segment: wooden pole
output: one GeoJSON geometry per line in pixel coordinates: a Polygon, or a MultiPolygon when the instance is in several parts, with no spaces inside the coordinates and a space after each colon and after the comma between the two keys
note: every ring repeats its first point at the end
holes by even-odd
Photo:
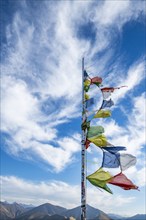
{"type": "MultiPolygon", "coordinates": [[[[85,145],[86,137],[86,130],[82,130],[82,142],[81,159],[81,220],[86,220],[86,149],[85,145]]],[[[84,82],[84,58],[82,58],[82,123],[87,120],[86,115],[86,106],[85,99],[84,82]]]]}

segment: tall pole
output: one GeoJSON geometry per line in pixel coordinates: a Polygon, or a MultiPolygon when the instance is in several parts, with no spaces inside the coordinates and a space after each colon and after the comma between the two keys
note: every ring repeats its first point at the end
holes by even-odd
{"type": "MultiPolygon", "coordinates": [[[[86,137],[86,130],[82,130],[82,142],[81,159],[81,220],[86,220],[86,149],[85,145],[86,137]]],[[[85,114],[86,108],[85,98],[84,83],[84,58],[82,58],[82,123],[87,119],[86,116],[86,112],[85,114]]]]}

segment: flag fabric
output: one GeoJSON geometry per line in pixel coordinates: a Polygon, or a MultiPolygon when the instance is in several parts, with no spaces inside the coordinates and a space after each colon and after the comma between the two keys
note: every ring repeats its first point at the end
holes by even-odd
{"type": "Polygon", "coordinates": [[[118,156],[120,156],[116,153],[112,153],[104,151],[103,154],[103,158],[102,167],[113,168],[118,168],[120,165],[120,161],[118,156]]]}
{"type": "Polygon", "coordinates": [[[112,87],[105,87],[107,88],[102,88],[101,90],[103,97],[104,100],[107,100],[111,95],[113,91],[114,93],[114,88],[112,87]]]}
{"type": "Polygon", "coordinates": [[[85,100],[91,99],[90,98],[90,97],[86,92],[85,94],[85,100]]]}
{"type": "Polygon", "coordinates": [[[88,148],[89,147],[91,142],[87,139],[86,140],[85,144],[86,148],[87,150],[88,148]]]}
{"type": "Polygon", "coordinates": [[[96,179],[90,178],[87,177],[88,181],[93,185],[97,187],[101,188],[110,193],[113,194],[110,188],[106,185],[106,181],[101,181],[96,179]]]}
{"type": "Polygon", "coordinates": [[[122,171],[123,171],[129,168],[130,167],[135,165],[136,163],[136,157],[130,154],[120,154],[119,158],[121,166],[122,171]]]}
{"type": "Polygon", "coordinates": [[[119,152],[127,149],[123,146],[114,146],[108,142],[106,136],[103,134],[105,129],[101,126],[90,126],[92,119],[101,118],[107,118],[111,116],[111,112],[108,108],[112,107],[114,104],[113,100],[110,97],[115,90],[125,86],[118,87],[116,88],[112,87],[108,87],[100,88],[102,94],[103,100],[100,109],[95,111],[89,112],[88,108],[94,104],[94,98],[90,98],[87,93],[89,90],[91,85],[96,84],[94,85],[101,86],[102,78],[97,76],[92,78],[89,77],[88,73],[84,69],[84,98],[85,102],[83,103],[85,108],[82,114],[83,118],[83,122],[81,126],[82,129],[85,133],[86,138],[84,142],[85,147],[87,150],[91,143],[92,143],[98,147],[102,148],[103,154],[103,158],[101,168],[92,174],[86,177],[90,182],[92,184],[95,186],[103,189],[110,193],[113,193],[107,185],[107,184],[111,184],[123,188],[124,190],[137,189],[139,188],[122,173],[123,171],[136,164],[136,157],[130,154],[124,153],[119,152]],[[111,175],[108,171],[104,171],[102,167],[109,168],[120,168],[121,172],[114,176],[111,175]]]}
{"type": "Polygon", "coordinates": [[[88,140],[95,144],[95,145],[99,147],[103,147],[108,146],[109,143],[108,143],[106,138],[105,135],[101,134],[102,135],[93,136],[95,137],[88,138],[88,140]]]}
{"type": "Polygon", "coordinates": [[[89,77],[87,72],[86,71],[85,69],[84,72],[84,77],[85,79],[89,77]]]}
{"type": "Polygon", "coordinates": [[[111,111],[109,110],[102,110],[102,109],[98,111],[94,116],[94,118],[106,118],[111,116],[111,111]]]}
{"type": "Polygon", "coordinates": [[[84,81],[84,88],[85,92],[88,92],[90,87],[91,81],[92,80],[86,79],[84,81]]]}
{"type": "Polygon", "coordinates": [[[112,178],[112,175],[108,172],[105,171],[101,168],[99,169],[95,172],[92,174],[88,176],[87,177],[87,178],[90,182],[91,183],[96,186],[101,188],[109,192],[109,193],[113,193],[112,192],[109,187],[105,184],[112,178]]]}
{"type": "Polygon", "coordinates": [[[91,78],[91,84],[94,84],[98,86],[102,83],[102,78],[98,77],[93,77],[95,78],[91,78]]]}
{"type": "Polygon", "coordinates": [[[120,187],[124,189],[124,190],[137,189],[139,188],[131,182],[133,181],[129,180],[122,172],[118,174],[111,178],[108,182],[110,184],[112,184],[120,187]]]}
{"type": "Polygon", "coordinates": [[[94,104],[94,98],[89,98],[91,99],[86,100],[86,108],[87,108],[94,104]]]}
{"type": "Polygon", "coordinates": [[[109,100],[103,100],[101,108],[102,109],[107,108],[105,107],[109,108],[114,105],[114,103],[111,99],[109,100]]]}
{"type": "Polygon", "coordinates": [[[87,138],[90,138],[101,134],[104,133],[104,128],[101,126],[91,126],[88,130],[87,134],[87,138]]]}
{"type": "Polygon", "coordinates": [[[118,153],[116,152],[126,150],[126,147],[122,146],[113,146],[111,147],[103,147],[104,150],[105,148],[105,150],[110,152],[113,153],[118,153]]]}

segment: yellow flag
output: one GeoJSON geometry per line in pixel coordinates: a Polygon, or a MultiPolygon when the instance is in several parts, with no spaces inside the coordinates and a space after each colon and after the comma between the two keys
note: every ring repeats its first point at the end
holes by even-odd
{"type": "Polygon", "coordinates": [[[111,111],[109,110],[102,110],[102,109],[98,111],[94,116],[94,118],[104,118],[112,116],[111,115],[111,111]]]}
{"type": "Polygon", "coordinates": [[[89,96],[86,92],[85,94],[85,100],[91,99],[90,98],[89,96]]]}
{"type": "Polygon", "coordinates": [[[101,134],[102,135],[95,136],[91,138],[88,138],[88,140],[95,144],[97,146],[102,147],[107,146],[108,143],[106,138],[105,135],[101,134]]]}
{"type": "Polygon", "coordinates": [[[107,181],[113,177],[108,171],[105,171],[101,168],[99,169],[95,172],[87,177],[88,179],[92,179],[90,178],[95,179],[102,181],[107,181]]]}
{"type": "Polygon", "coordinates": [[[87,178],[90,182],[92,184],[95,186],[99,187],[103,189],[112,194],[112,192],[108,186],[106,184],[112,177],[110,173],[105,171],[101,168],[94,173],[88,176],[87,177],[87,178]]]}
{"type": "Polygon", "coordinates": [[[90,80],[86,79],[84,82],[84,86],[90,86],[91,82],[90,80]]]}

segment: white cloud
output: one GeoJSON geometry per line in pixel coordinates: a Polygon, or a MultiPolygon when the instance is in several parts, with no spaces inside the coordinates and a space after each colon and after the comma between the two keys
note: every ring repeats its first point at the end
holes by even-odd
{"type": "MultiPolygon", "coordinates": [[[[32,153],[44,162],[53,166],[56,171],[61,171],[69,163],[74,160],[75,153],[79,151],[79,141],[72,137],[57,137],[58,131],[56,126],[80,115],[81,91],[81,60],[82,54],[86,52],[89,55],[88,62],[93,59],[95,54],[106,47],[110,41],[111,36],[110,31],[110,25],[117,25],[117,17],[122,22],[119,31],[121,31],[122,25],[131,18],[135,18],[143,9],[139,2],[137,11],[135,4],[131,7],[131,2],[127,1],[123,2],[117,2],[107,1],[103,4],[92,1],[88,1],[84,2],[80,1],[63,1],[53,4],[45,0],[41,7],[32,12],[34,16],[30,18],[27,2],[22,2],[26,13],[21,12],[17,12],[14,17],[12,23],[7,26],[7,53],[2,64],[2,130],[8,133],[12,138],[12,140],[7,140],[9,154],[10,153],[21,157],[23,151],[23,157],[30,158],[32,153]],[[96,37],[96,40],[92,48],[90,40],[79,38],[78,33],[81,26],[91,21],[91,14],[94,15],[93,25],[96,37]],[[106,26],[99,31],[96,26],[100,24],[106,26]],[[48,106],[46,112],[41,109],[44,104],[48,106]],[[114,3],[114,10],[108,10],[112,8],[114,3]],[[101,11],[101,14],[95,11],[101,11]],[[48,143],[51,140],[53,144],[48,143]],[[123,19],[126,12],[125,20],[123,19]],[[129,10],[131,14],[128,16],[129,10]]],[[[144,64],[142,62],[135,65],[129,70],[126,81],[129,86],[124,92],[122,98],[130,90],[141,82],[144,69],[144,64]]],[[[113,120],[110,124],[113,129],[107,130],[107,134],[112,135],[115,128],[117,133],[117,142],[124,131],[113,120]]],[[[106,62],[112,56],[112,52],[105,56],[98,69],[102,71],[102,67],[106,62]]],[[[124,76],[119,78],[119,83],[123,82],[124,76]]],[[[125,143],[128,143],[128,136],[125,136],[125,143]]],[[[118,99],[121,94],[119,89],[117,95],[118,99]]]]}
{"type": "MultiPolygon", "coordinates": [[[[57,205],[63,206],[67,208],[73,208],[80,205],[80,185],[69,185],[68,183],[59,181],[53,181],[43,182],[45,181],[37,182],[27,181],[14,176],[1,176],[1,180],[2,186],[1,192],[2,200],[5,200],[11,202],[17,201],[19,203],[23,203],[37,205],[48,202],[57,205]]],[[[115,207],[116,209],[116,214],[135,214],[134,210],[128,210],[129,206],[135,203],[136,198],[132,196],[127,197],[122,195],[116,194],[111,195],[106,192],[102,192],[89,185],[87,193],[87,203],[101,210],[107,212],[105,213],[111,212],[115,213],[115,207]]]]}

